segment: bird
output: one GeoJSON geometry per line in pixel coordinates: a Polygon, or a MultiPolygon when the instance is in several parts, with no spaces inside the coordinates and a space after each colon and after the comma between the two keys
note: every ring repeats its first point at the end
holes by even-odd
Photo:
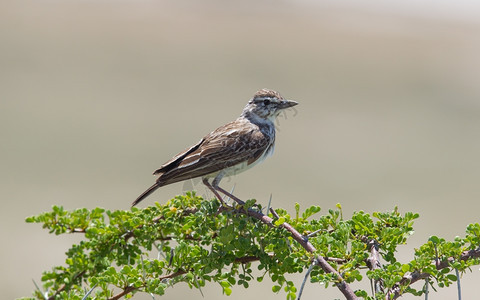
{"type": "Polygon", "coordinates": [[[226,176],[232,176],[251,168],[273,154],[275,143],[275,120],[281,112],[298,104],[296,101],[284,99],[278,92],[268,89],[261,89],[250,99],[237,119],[216,129],[202,138],[199,142],[176,155],[157,169],[153,174],[158,177],[153,185],[140,195],[131,205],[135,206],[160,187],[185,180],[202,177],[202,181],[214,194],[217,199],[224,204],[219,192],[239,202],[240,200],[219,186],[220,181],[226,176]]]}

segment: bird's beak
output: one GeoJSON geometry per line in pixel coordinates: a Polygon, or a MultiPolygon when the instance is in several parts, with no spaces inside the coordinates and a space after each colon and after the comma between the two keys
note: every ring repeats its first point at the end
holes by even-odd
{"type": "Polygon", "coordinates": [[[279,104],[278,108],[281,109],[285,109],[291,107],[292,107],[298,104],[298,102],[291,100],[282,100],[279,104]]]}

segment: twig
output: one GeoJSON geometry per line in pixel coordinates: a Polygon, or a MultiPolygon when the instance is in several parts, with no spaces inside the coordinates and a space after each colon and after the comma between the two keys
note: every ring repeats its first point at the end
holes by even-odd
{"type": "Polygon", "coordinates": [[[437,246],[434,242],[433,244],[435,252],[435,264],[438,270],[439,263],[440,265],[440,260],[438,254],[437,246]]]}
{"type": "MultiPolygon", "coordinates": [[[[236,258],[235,261],[237,263],[246,264],[251,262],[260,260],[260,258],[255,256],[244,256],[246,257],[236,258]]],[[[273,254],[268,255],[272,257],[273,257],[273,254]]]]}
{"type": "Polygon", "coordinates": [[[128,287],[124,288],[122,292],[110,298],[107,299],[110,300],[117,300],[121,298],[129,293],[133,292],[134,290],[138,289],[138,288],[131,286],[126,286],[128,287]]]}
{"type": "MultiPolygon", "coordinates": [[[[109,300],[117,300],[130,293],[138,289],[137,287],[129,286],[128,286],[124,288],[123,291],[116,295],[110,298],[107,299],[109,300]]],[[[173,273],[159,277],[160,281],[173,278],[187,273],[187,271],[181,269],[173,273]]]]}
{"type": "Polygon", "coordinates": [[[270,211],[275,218],[278,219],[280,218],[278,214],[276,212],[272,207],[270,207],[270,211]]]}
{"type": "Polygon", "coordinates": [[[338,258],[325,257],[323,258],[327,261],[329,261],[341,264],[345,263],[349,260],[346,259],[338,258]]]}
{"type": "MultiPolygon", "coordinates": [[[[379,245],[377,241],[373,239],[367,243],[367,245],[370,251],[370,256],[366,259],[366,263],[370,270],[374,270],[378,269],[382,267],[381,265],[379,251],[379,245]]],[[[383,288],[383,281],[384,280],[380,279],[378,280],[374,280],[373,282],[374,290],[373,287],[374,293],[374,298],[376,293],[383,293],[384,289],[383,288]]]]}
{"type": "MultiPolygon", "coordinates": [[[[48,300],[54,300],[58,294],[65,290],[69,285],[65,284],[57,290],[56,291],[53,295],[48,298],[48,300]]],[[[86,270],[84,270],[75,275],[72,281],[73,282],[84,275],[86,272],[86,270]]]]}

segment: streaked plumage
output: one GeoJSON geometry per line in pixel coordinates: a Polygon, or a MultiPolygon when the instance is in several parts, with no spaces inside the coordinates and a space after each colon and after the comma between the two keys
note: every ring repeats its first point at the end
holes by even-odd
{"type": "Polygon", "coordinates": [[[265,88],[256,93],[247,104],[242,113],[236,120],[218,128],[206,136],[193,146],[178,154],[164,164],[152,174],[159,176],[155,183],[135,200],[132,205],[136,205],[158,188],[169,184],[197,177],[202,177],[205,184],[218,196],[215,190],[225,192],[217,186],[223,177],[237,174],[246,170],[260,162],[273,153],[275,138],[275,129],[274,122],[281,110],[297,105],[296,101],[286,100],[277,92],[265,88]],[[214,178],[211,184],[207,183],[209,178],[214,178]]]}

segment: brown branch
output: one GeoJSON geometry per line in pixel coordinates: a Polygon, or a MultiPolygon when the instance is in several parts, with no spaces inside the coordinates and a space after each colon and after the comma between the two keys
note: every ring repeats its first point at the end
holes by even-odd
{"type": "Polygon", "coordinates": [[[127,286],[129,287],[124,288],[124,290],[120,293],[110,298],[107,299],[110,300],[117,300],[126,295],[129,293],[133,292],[134,290],[138,289],[138,288],[131,286],[127,286]]]}
{"type": "MultiPolygon", "coordinates": [[[[54,295],[51,296],[47,299],[50,300],[54,300],[58,294],[65,290],[70,284],[64,284],[64,285],[59,288],[59,289],[55,291],[54,295]]],[[[70,282],[73,282],[80,277],[82,277],[86,272],[86,270],[84,270],[74,276],[73,280],[70,282]]]]}
{"type": "Polygon", "coordinates": [[[388,299],[393,300],[399,298],[402,294],[402,287],[410,285],[416,282],[417,281],[428,278],[431,275],[428,273],[413,272],[413,273],[406,275],[397,283],[390,289],[388,291],[386,295],[385,299],[388,299]]]}
{"type": "Polygon", "coordinates": [[[341,258],[324,257],[323,257],[326,261],[329,261],[334,262],[340,264],[346,263],[349,260],[341,258]]]}
{"type": "MultiPolygon", "coordinates": [[[[371,240],[367,242],[367,246],[370,252],[370,256],[366,259],[366,264],[370,270],[373,270],[380,269],[382,266],[380,261],[379,246],[378,242],[374,239],[371,240]]],[[[374,286],[374,294],[381,293],[384,291],[383,284],[383,280],[381,279],[377,280],[375,279],[373,284],[374,286]]]]}
{"type": "MultiPolygon", "coordinates": [[[[260,260],[260,258],[255,256],[244,256],[246,257],[236,258],[235,258],[234,262],[244,264],[249,263],[251,262],[260,260]]],[[[268,256],[272,256],[274,255],[270,255],[268,256]]]]}
{"type": "MultiPolygon", "coordinates": [[[[419,280],[428,278],[432,274],[426,273],[421,273],[417,271],[405,276],[388,291],[386,295],[386,299],[390,299],[393,300],[398,298],[402,295],[401,290],[402,286],[410,285],[414,283],[419,280]]],[[[449,264],[455,261],[460,260],[467,260],[472,258],[476,258],[480,257],[480,248],[477,249],[465,251],[461,254],[459,258],[450,257],[439,263],[435,263],[437,270],[443,269],[449,266],[449,264]]]]}
{"type": "Polygon", "coordinates": [[[461,254],[459,258],[450,257],[443,261],[436,264],[437,271],[438,270],[448,267],[450,263],[460,260],[462,261],[467,260],[471,258],[476,258],[480,257],[480,248],[477,248],[477,249],[465,251],[461,254]]]}
{"type": "MultiPolygon", "coordinates": [[[[116,295],[110,298],[107,299],[109,300],[117,300],[126,295],[140,288],[141,287],[139,287],[128,286],[124,288],[123,291],[116,295]]],[[[176,277],[187,273],[187,271],[181,269],[177,271],[167,275],[161,276],[159,278],[161,281],[167,279],[175,278],[176,277]]]]}

